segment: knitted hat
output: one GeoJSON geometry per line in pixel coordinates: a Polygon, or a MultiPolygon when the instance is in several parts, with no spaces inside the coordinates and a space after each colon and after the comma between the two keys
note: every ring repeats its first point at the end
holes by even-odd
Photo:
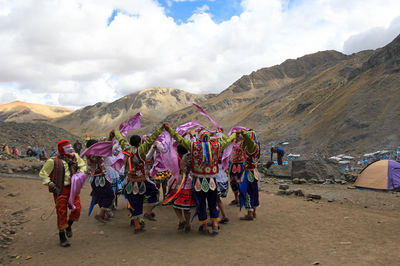
{"type": "Polygon", "coordinates": [[[64,150],[63,148],[68,145],[72,145],[71,144],[68,140],[62,140],[60,141],[59,142],[57,146],[58,150],[58,151],[60,155],[67,155],[64,150]]]}

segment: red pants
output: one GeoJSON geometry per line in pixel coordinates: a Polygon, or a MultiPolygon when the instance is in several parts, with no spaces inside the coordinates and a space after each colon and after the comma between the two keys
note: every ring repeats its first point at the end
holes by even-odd
{"type": "MultiPolygon", "coordinates": [[[[54,200],[56,205],[57,219],[57,225],[59,230],[63,230],[68,227],[68,222],[67,218],[68,214],[68,201],[70,193],[70,187],[64,187],[62,192],[58,197],[54,194],[54,200]]],[[[73,221],[78,221],[79,219],[81,210],[80,197],[81,196],[77,195],[74,200],[74,205],[76,206],[76,210],[72,212],[70,212],[69,219],[73,221]]]]}

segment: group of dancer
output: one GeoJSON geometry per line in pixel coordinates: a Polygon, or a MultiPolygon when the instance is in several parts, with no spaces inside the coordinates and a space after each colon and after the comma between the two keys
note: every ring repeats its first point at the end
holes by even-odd
{"type": "Polygon", "coordinates": [[[132,224],[135,233],[145,232],[143,218],[155,220],[154,207],[160,205],[172,205],[178,219],[178,229],[187,232],[191,232],[191,220],[197,215],[200,226],[198,230],[201,234],[219,234],[219,223],[225,223],[229,221],[225,211],[225,207],[221,199],[227,196],[229,182],[235,197],[231,204],[246,208],[247,214],[239,219],[251,221],[256,217],[256,209],[259,205],[257,164],[260,156],[260,145],[253,130],[241,127],[233,128],[227,137],[223,132],[222,128],[212,131],[200,126],[190,130],[173,129],[167,122],[147,137],[136,135],[126,138],[127,130],[114,130],[110,132],[108,142],[100,142],[92,139],[86,142],[86,149],[80,155],[75,153],[70,142],[64,139],[58,143],[58,154],[45,162],[39,174],[43,183],[53,195],[56,208],[60,242],[61,247],[71,246],[67,238],[72,237],[72,224],[79,220],[81,207],[78,184],[82,186],[88,175],[92,190],[92,201],[90,210],[96,203],[99,207],[95,218],[102,223],[113,217],[112,209],[115,195],[112,183],[118,178],[123,179],[123,195],[127,200],[132,224]],[[113,155],[120,151],[120,157],[113,155]],[[72,209],[68,218],[68,208],[72,209]],[[208,220],[207,207],[209,212],[210,221],[208,220]],[[145,201],[148,207],[143,209],[145,201]],[[160,198],[160,190],[164,191],[160,198]],[[195,209],[194,217],[191,210],[195,209]]]}

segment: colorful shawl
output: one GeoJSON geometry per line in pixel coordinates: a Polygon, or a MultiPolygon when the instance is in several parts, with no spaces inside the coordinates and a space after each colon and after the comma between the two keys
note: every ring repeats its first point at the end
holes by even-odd
{"type": "MultiPolygon", "coordinates": [[[[238,145],[233,141],[223,152],[222,161],[222,166],[224,170],[227,170],[229,166],[229,158],[232,152],[233,148],[234,147],[238,145]]],[[[238,130],[244,130],[248,131],[248,129],[244,127],[238,126],[232,128],[229,133],[228,136],[232,135],[232,133],[238,130]]]]}

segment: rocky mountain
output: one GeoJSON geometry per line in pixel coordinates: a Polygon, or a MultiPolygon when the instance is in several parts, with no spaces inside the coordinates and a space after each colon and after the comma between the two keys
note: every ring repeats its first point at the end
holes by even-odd
{"type": "Polygon", "coordinates": [[[121,122],[126,121],[133,114],[140,111],[143,115],[142,126],[155,126],[168,115],[187,106],[187,101],[202,102],[215,96],[212,94],[192,94],[181,90],[168,88],[151,88],[133,93],[110,103],[101,102],[94,105],[85,107],[74,112],[69,115],[61,117],[53,122],[54,125],[61,127],[73,133],[82,136],[87,135],[106,135],[112,129],[118,128],[121,122]]]}
{"type": "Polygon", "coordinates": [[[29,121],[38,122],[48,122],[53,119],[61,117],[72,113],[74,111],[69,109],[60,107],[52,106],[37,104],[28,103],[20,101],[16,101],[9,103],[0,105],[0,121],[7,122],[31,122],[29,121]]]}
{"type": "MultiPolygon", "coordinates": [[[[263,143],[286,141],[291,143],[290,151],[299,153],[331,155],[341,153],[361,153],[375,151],[381,149],[393,149],[400,144],[399,130],[400,106],[400,35],[390,44],[374,51],[364,51],[350,55],[345,55],[335,51],[326,51],[304,56],[295,60],[287,60],[280,65],[261,69],[241,78],[220,94],[202,103],[205,110],[217,121],[228,130],[233,126],[240,125],[256,129],[259,137],[263,143]]],[[[165,119],[175,125],[192,120],[206,122],[202,116],[191,107],[188,107],[170,115],[165,119]]]]}
{"type": "Polygon", "coordinates": [[[75,141],[80,139],[79,137],[72,134],[61,128],[56,127],[45,123],[27,123],[5,122],[0,122],[0,145],[8,145],[10,149],[13,147],[17,147],[20,151],[22,156],[26,154],[26,150],[28,146],[36,146],[40,149],[45,148],[49,156],[52,150],[57,149],[57,143],[63,139],[67,139],[73,144],[75,141]]]}

